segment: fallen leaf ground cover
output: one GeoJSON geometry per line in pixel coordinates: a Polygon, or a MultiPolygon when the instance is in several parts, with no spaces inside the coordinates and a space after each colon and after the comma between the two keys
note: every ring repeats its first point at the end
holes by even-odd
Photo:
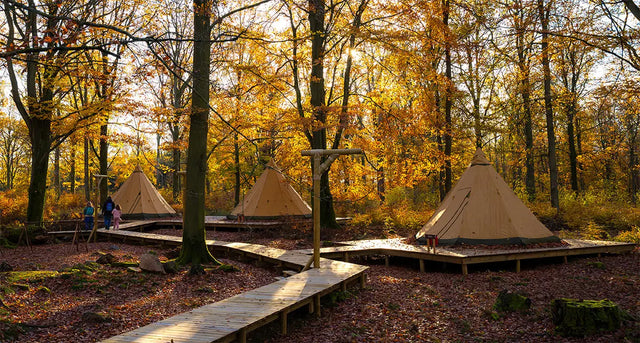
{"type": "Polygon", "coordinates": [[[50,244],[33,246],[33,251],[23,246],[13,249],[3,249],[0,261],[8,263],[16,273],[0,273],[0,293],[4,306],[0,307],[0,341],[33,342],[95,342],[147,324],[274,282],[275,270],[221,258],[222,263],[229,263],[239,268],[240,272],[224,272],[211,268],[203,275],[189,275],[186,270],[174,274],[132,273],[125,267],[98,264],[94,262],[103,253],[109,253],[115,256],[119,262],[136,262],[140,255],[153,251],[163,260],[174,251],[157,247],[131,245],[118,243],[99,242],[88,244],[88,253],[81,244],[79,251],[71,244],[50,244]]]}
{"type": "Polygon", "coordinates": [[[614,301],[624,310],[638,318],[640,314],[640,256],[637,254],[570,259],[569,263],[545,263],[536,267],[530,265],[520,273],[496,270],[475,270],[465,276],[453,271],[430,271],[422,274],[415,265],[398,261],[389,267],[373,261],[360,261],[370,265],[367,287],[362,291],[350,290],[343,301],[325,307],[320,319],[301,313],[300,319],[290,324],[290,334],[283,338],[272,331],[273,336],[265,341],[273,343],[303,342],[640,342],[640,327],[637,322],[627,322],[619,331],[580,338],[565,338],[555,335],[549,305],[554,298],[607,299],[614,301]],[[532,308],[525,312],[500,313],[492,308],[497,296],[502,290],[527,294],[532,301],[532,308]]]}
{"type": "MultiPolygon", "coordinates": [[[[512,265],[494,265],[471,268],[469,275],[463,276],[454,265],[443,271],[441,264],[427,264],[427,273],[421,273],[415,260],[392,259],[390,267],[385,267],[382,259],[374,257],[355,261],[370,266],[366,288],[362,290],[353,288],[324,298],[321,318],[308,314],[305,307],[289,315],[289,335],[280,336],[278,323],[266,326],[250,334],[253,342],[593,342],[640,342],[640,327],[637,322],[627,322],[616,332],[581,338],[563,338],[554,334],[549,302],[554,298],[607,299],[614,301],[627,313],[640,319],[640,254],[634,254],[594,257],[570,258],[568,265],[556,259],[523,263],[522,273],[514,273],[512,265]],[[532,299],[532,308],[526,312],[500,313],[492,309],[497,296],[501,290],[524,293],[532,299]]],[[[28,283],[28,288],[15,287],[15,294],[2,294],[7,308],[0,309],[0,318],[5,321],[24,324],[16,342],[93,342],[226,297],[272,282],[276,271],[240,262],[222,259],[241,268],[241,273],[220,273],[212,271],[202,276],[189,276],[184,273],[164,275],[152,274],[129,274],[125,271],[102,268],[85,282],[76,282],[73,275],[67,279],[58,277],[28,283]],[[95,312],[107,315],[111,321],[99,322],[83,314],[95,312]]],[[[163,260],[170,251],[157,248],[104,242],[90,245],[90,252],[77,252],[70,244],[37,246],[32,254],[26,247],[3,251],[0,261],[7,261],[17,270],[56,270],[95,259],[98,251],[108,251],[123,261],[133,261],[141,254],[153,249],[163,260]]],[[[209,239],[257,243],[284,249],[298,249],[311,247],[305,236],[281,238],[271,233],[215,231],[206,233],[209,239]]],[[[180,235],[180,230],[161,230],[156,233],[180,235]]]]}

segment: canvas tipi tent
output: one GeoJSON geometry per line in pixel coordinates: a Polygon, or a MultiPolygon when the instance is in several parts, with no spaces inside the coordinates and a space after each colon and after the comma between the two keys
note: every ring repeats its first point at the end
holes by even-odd
{"type": "Polygon", "coordinates": [[[231,218],[243,217],[247,219],[258,219],[269,220],[296,217],[310,217],[312,212],[310,207],[287,181],[284,176],[273,161],[269,161],[266,168],[254,185],[248,192],[241,203],[234,208],[230,215],[231,218]]]}
{"type": "Polygon", "coordinates": [[[141,219],[176,216],[175,210],[170,206],[145,175],[140,166],[136,166],[133,172],[126,181],[122,184],[117,192],[112,195],[112,199],[116,204],[121,206],[124,219],[141,219]]]}
{"type": "Polygon", "coordinates": [[[436,235],[440,245],[467,244],[485,244],[489,245],[510,244],[529,244],[549,242],[560,242],[559,238],[553,235],[534,215],[509,187],[486,158],[482,150],[478,148],[469,167],[464,172],[454,187],[450,191],[430,219],[416,235],[417,242],[426,244],[426,235],[436,235]]]}

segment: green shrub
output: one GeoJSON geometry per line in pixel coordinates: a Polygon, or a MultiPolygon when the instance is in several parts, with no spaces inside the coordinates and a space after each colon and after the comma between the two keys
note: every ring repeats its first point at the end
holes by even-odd
{"type": "Polygon", "coordinates": [[[613,238],[613,240],[621,242],[626,242],[640,244],[640,228],[637,226],[633,226],[631,230],[625,231],[620,232],[618,235],[613,238]]]}

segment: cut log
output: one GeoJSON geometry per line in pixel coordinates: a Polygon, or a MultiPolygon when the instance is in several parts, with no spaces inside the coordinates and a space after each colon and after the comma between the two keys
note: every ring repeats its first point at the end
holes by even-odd
{"type": "Polygon", "coordinates": [[[582,337],[592,335],[599,332],[605,332],[614,331],[620,328],[621,323],[626,317],[625,313],[613,302],[608,300],[582,300],[561,298],[552,300],[552,311],[553,321],[556,326],[555,330],[558,335],[570,337],[582,337]]]}

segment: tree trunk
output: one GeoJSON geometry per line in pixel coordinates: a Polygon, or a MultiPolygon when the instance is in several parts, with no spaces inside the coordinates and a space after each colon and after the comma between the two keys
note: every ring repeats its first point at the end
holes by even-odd
{"type": "Polygon", "coordinates": [[[571,189],[576,193],[579,192],[579,187],[577,167],[577,157],[576,140],[574,126],[574,121],[576,110],[574,96],[570,104],[567,108],[567,137],[569,148],[569,156],[571,189]]]}
{"type": "Polygon", "coordinates": [[[242,199],[240,199],[241,182],[240,157],[239,145],[238,138],[239,138],[237,132],[234,135],[234,174],[235,178],[234,195],[234,207],[238,205],[242,199]]]}
{"type": "Polygon", "coordinates": [[[516,47],[518,58],[517,66],[518,64],[520,83],[520,94],[522,98],[523,119],[524,123],[523,132],[525,140],[525,185],[529,201],[535,200],[536,187],[535,184],[535,165],[533,153],[534,148],[533,137],[533,125],[531,105],[531,89],[529,77],[530,73],[524,41],[524,29],[519,27],[516,30],[516,47]]]}
{"type": "MultiPolygon", "coordinates": [[[[581,123],[580,119],[577,115],[574,119],[575,119],[576,139],[576,143],[577,155],[580,156],[583,154],[582,145],[582,129],[580,123],[581,123]]],[[[585,186],[583,177],[579,174],[578,175],[579,189],[585,190],[585,186]]],[[[579,170],[583,170],[582,168],[582,164],[578,163],[577,169],[579,170]]]]}
{"type": "MultiPolygon", "coordinates": [[[[311,58],[312,62],[310,82],[310,89],[311,97],[310,102],[313,113],[313,127],[311,137],[311,149],[327,149],[327,144],[326,129],[325,127],[327,116],[325,100],[324,65],[325,43],[326,35],[324,22],[325,18],[325,0],[309,0],[309,20],[311,33],[312,45],[311,58]]],[[[328,170],[321,176],[320,187],[320,209],[321,227],[327,227],[334,228],[339,226],[336,221],[332,195],[330,190],[329,175],[328,170]]],[[[323,155],[322,162],[326,159],[323,155]]],[[[311,162],[313,171],[313,159],[311,162]]]]}
{"type": "MultiPolygon", "coordinates": [[[[451,49],[448,37],[445,42],[445,71],[446,81],[445,92],[445,124],[444,137],[445,171],[444,189],[446,194],[449,192],[452,186],[451,154],[452,152],[452,119],[451,115],[452,105],[452,89],[453,85],[452,80],[452,70],[451,49]]],[[[450,5],[449,0],[443,0],[443,24],[448,28],[450,5]]]]}
{"type": "Polygon", "coordinates": [[[85,135],[84,140],[84,156],[83,154],[84,160],[84,191],[85,197],[87,201],[91,200],[91,188],[92,183],[90,177],[90,173],[89,156],[90,150],[89,144],[89,140],[85,135]]]}
{"type": "Polygon", "coordinates": [[[636,149],[635,138],[629,146],[629,152],[628,150],[629,158],[630,181],[629,184],[629,191],[631,202],[635,207],[637,201],[638,183],[638,179],[640,174],[638,170],[638,159],[636,149]]]}
{"type": "Polygon", "coordinates": [[[204,192],[207,169],[207,149],[209,102],[210,49],[210,19],[212,2],[207,0],[194,0],[194,16],[193,85],[188,143],[186,180],[183,225],[183,239],[181,252],[177,260],[179,264],[191,264],[196,267],[202,263],[212,262],[219,263],[210,253],[206,244],[205,229],[205,196],[204,192]]]}
{"type": "Polygon", "coordinates": [[[551,77],[549,56],[548,35],[549,8],[545,8],[544,0],[538,0],[538,9],[540,17],[542,30],[542,38],[541,42],[542,54],[542,62],[544,82],[544,92],[545,114],[547,127],[548,149],[550,189],[550,196],[551,206],[557,210],[559,207],[558,180],[558,174],[556,154],[556,146],[554,126],[553,106],[551,96],[551,77]]]}
{"type": "Polygon", "coordinates": [[[61,185],[60,166],[60,148],[59,146],[55,148],[54,153],[54,173],[53,178],[54,188],[56,199],[59,199],[61,195],[62,190],[61,189],[62,183],[61,185]]]}
{"type": "MultiPolygon", "coordinates": [[[[107,140],[108,132],[108,128],[106,123],[100,126],[99,154],[99,175],[108,175],[108,144],[107,140]]],[[[99,189],[99,203],[95,204],[97,209],[101,204],[105,202],[108,195],[108,178],[101,178],[99,189]]]]}
{"type": "Polygon", "coordinates": [[[180,164],[180,150],[176,148],[172,148],[172,166],[174,171],[172,178],[172,184],[173,188],[172,188],[174,200],[179,199],[181,190],[181,178],[179,173],[181,169],[180,164]]]}
{"type": "MultiPolygon", "coordinates": [[[[43,219],[43,215],[46,196],[47,175],[51,142],[51,112],[43,105],[39,111],[33,108],[29,113],[40,113],[31,118],[29,129],[31,140],[31,150],[32,154],[31,165],[31,177],[28,192],[27,221],[32,222],[41,222],[43,219]]],[[[46,89],[45,93],[51,93],[51,98],[53,97],[53,93],[46,89]]],[[[46,101],[43,97],[40,101],[46,101]]]]}
{"type": "Polygon", "coordinates": [[[385,177],[384,166],[380,166],[378,171],[377,172],[377,190],[378,196],[382,202],[386,201],[385,200],[385,191],[386,193],[385,186],[385,177]]]}
{"type": "Polygon", "coordinates": [[[69,177],[70,185],[70,190],[69,190],[71,194],[75,194],[76,190],[76,160],[77,146],[75,142],[71,142],[70,159],[70,173],[69,177]]]}

